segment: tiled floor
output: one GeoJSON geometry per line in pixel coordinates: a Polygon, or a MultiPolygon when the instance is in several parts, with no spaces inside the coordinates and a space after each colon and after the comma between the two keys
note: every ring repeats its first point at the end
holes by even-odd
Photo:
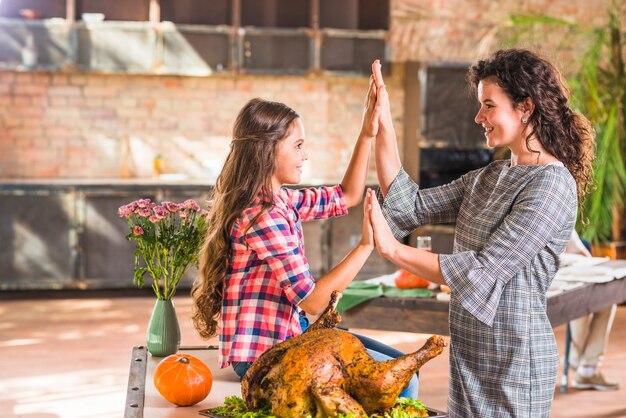
{"type": "MultiPolygon", "coordinates": [[[[131,347],[143,343],[145,329],[154,301],[152,297],[136,297],[89,294],[64,298],[43,298],[10,300],[5,293],[0,299],[0,417],[49,418],[115,418],[123,416],[131,347]]],[[[552,417],[574,418],[579,417],[626,417],[626,388],[614,392],[570,391],[566,395],[556,392],[552,417]]],[[[420,397],[426,405],[445,410],[447,394],[448,357],[447,352],[423,366],[420,383],[420,397]]],[[[626,382],[626,325],[626,307],[619,307],[603,369],[608,377],[626,382]]],[[[419,334],[358,330],[406,351],[417,349],[428,336],[419,334]]],[[[189,297],[181,294],[174,298],[182,332],[182,343],[188,345],[204,344],[195,333],[190,321],[191,303],[189,297]]],[[[564,326],[556,329],[557,339],[563,353],[564,326]]]]}

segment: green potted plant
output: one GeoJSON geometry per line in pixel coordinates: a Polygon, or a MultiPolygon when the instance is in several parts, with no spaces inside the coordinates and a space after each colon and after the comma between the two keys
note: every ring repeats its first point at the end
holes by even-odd
{"type": "Polygon", "coordinates": [[[157,298],[150,320],[147,332],[147,349],[153,356],[166,356],[177,352],[180,341],[180,331],[172,299],[179,283],[185,272],[192,266],[197,265],[199,249],[206,230],[206,216],[208,212],[200,207],[193,199],[179,204],[167,201],[157,204],[147,199],[140,199],[118,208],[118,215],[127,220],[130,231],[126,238],[135,241],[136,245],[134,257],[134,283],[140,287],[144,286],[146,272],[152,280],[152,287],[157,298]]]}
{"type": "Polygon", "coordinates": [[[512,44],[526,43],[529,36],[549,41],[556,47],[568,45],[573,52],[573,62],[566,63],[568,83],[572,91],[572,100],[575,108],[590,119],[596,131],[596,158],[594,164],[594,190],[586,198],[578,225],[583,237],[598,247],[624,240],[624,194],[626,190],[626,80],[624,60],[626,52],[625,34],[621,28],[626,6],[620,2],[612,1],[607,7],[606,25],[587,26],[551,16],[535,14],[519,14],[511,16],[513,31],[512,44]]]}

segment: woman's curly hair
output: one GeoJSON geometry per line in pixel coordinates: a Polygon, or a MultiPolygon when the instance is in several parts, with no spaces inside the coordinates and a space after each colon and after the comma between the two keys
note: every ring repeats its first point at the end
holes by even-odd
{"type": "Polygon", "coordinates": [[[546,59],[529,50],[513,48],[498,51],[487,59],[479,61],[470,67],[467,78],[474,92],[476,92],[480,81],[492,77],[496,79],[498,84],[512,101],[515,108],[527,98],[531,99],[535,107],[529,119],[529,128],[526,141],[529,151],[536,152],[530,148],[529,142],[532,137],[536,138],[546,150],[563,163],[575,179],[580,207],[586,194],[590,192],[592,185],[592,164],[595,152],[595,135],[592,125],[586,117],[573,111],[568,104],[569,92],[558,69],[546,59]]]}

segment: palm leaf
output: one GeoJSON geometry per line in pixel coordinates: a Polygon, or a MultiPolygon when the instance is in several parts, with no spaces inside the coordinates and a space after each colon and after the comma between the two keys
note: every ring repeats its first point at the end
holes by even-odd
{"type": "Polygon", "coordinates": [[[613,236],[614,216],[624,214],[624,195],[626,191],[626,169],[625,165],[626,143],[626,77],[624,73],[624,55],[626,48],[623,39],[626,34],[620,31],[624,5],[613,0],[607,9],[608,25],[599,27],[586,27],[557,17],[541,14],[518,14],[510,16],[510,24],[515,29],[511,37],[513,45],[526,39],[539,36],[546,41],[555,30],[565,30],[558,44],[582,45],[584,51],[575,66],[575,71],[567,80],[571,88],[573,107],[591,120],[596,131],[596,159],[594,163],[593,179],[596,189],[586,198],[582,212],[588,222],[579,219],[579,225],[583,231],[582,236],[596,243],[613,240],[620,240],[622,236],[613,236]]]}

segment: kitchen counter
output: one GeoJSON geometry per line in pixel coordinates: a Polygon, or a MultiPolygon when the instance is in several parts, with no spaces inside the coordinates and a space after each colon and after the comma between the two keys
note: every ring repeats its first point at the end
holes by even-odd
{"type": "MultiPolygon", "coordinates": [[[[5,220],[0,227],[6,250],[0,253],[0,290],[117,288],[132,287],[134,243],[127,241],[128,224],[116,214],[120,206],[141,198],[149,198],[155,202],[167,200],[177,202],[193,198],[204,207],[213,185],[196,179],[186,179],[172,176],[157,178],[56,179],[0,179],[0,214],[5,220]]],[[[182,280],[192,283],[194,272],[188,272],[182,280]]]]}
{"type": "MultiPolygon", "coordinates": [[[[166,200],[176,202],[193,199],[204,207],[214,184],[197,179],[165,175],[157,178],[103,178],[93,179],[77,178],[55,179],[0,179],[0,215],[6,220],[0,226],[0,234],[3,238],[6,250],[0,253],[0,290],[67,289],[115,289],[132,287],[134,243],[127,241],[128,224],[116,214],[119,207],[137,199],[146,198],[159,202],[166,200]]],[[[345,256],[360,236],[362,221],[362,206],[358,205],[346,216],[330,220],[303,223],[307,258],[314,277],[322,275],[345,256]]],[[[392,266],[374,253],[359,274],[364,278],[389,273],[392,266]]],[[[197,272],[193,269],[184,276],[182,285],[190,286],[197,272]]]]}

